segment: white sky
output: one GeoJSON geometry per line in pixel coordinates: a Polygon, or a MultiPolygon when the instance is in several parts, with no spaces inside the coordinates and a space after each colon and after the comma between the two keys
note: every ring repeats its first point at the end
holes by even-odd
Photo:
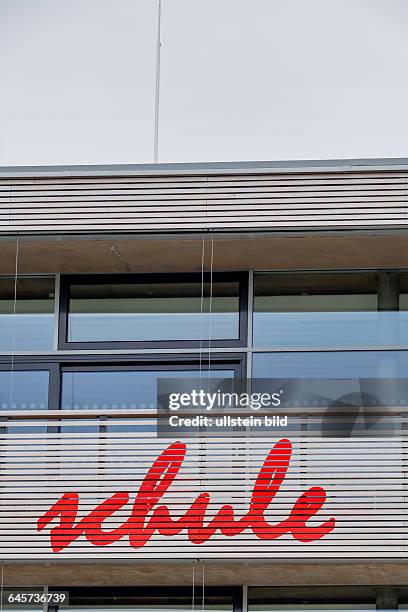
{"type": "MultiPolygon", "coordinates": [[[[162,63],[159,162],[169,162],[408,156],[408,0],[162,0],[162,63]]],[[[154,106],[157,0],[0,0],[0,165],[114,163],[146,163],[153,162],[154,106]]]]}

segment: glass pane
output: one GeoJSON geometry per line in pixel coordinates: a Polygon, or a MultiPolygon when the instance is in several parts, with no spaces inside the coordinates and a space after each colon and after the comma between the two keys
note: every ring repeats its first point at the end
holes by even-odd
{"type": "Polygon", "coordinates": [[[13,278],[0,278],[0,351],[48,350],[53,348],[54,292],[54,278],[21,278],[17,279],[16,293],[17,301],[14,309],[15,283],[13,278]]]}
{"type": "Polygon", "coordinates": [[[331,604],[327,603],[293,604],[263,603],[258,603],[254,602],[248,606],[248,610],[253,611],[260,611],[265,612],[274,611],[291,612],[289,611],[298,612],[328,611],[332,610],[337,612],[343,610],[349,612],[356,611],[360,612],[366,610],[376,610],[375,602],[371,606],[368,604],[345,604],[347,603],[331,604]]]}
{"type": "Polygon", "coordinates": [[[86,425],[82,425],[81,420],[75,421],[77,422],[69,421],[62,420],[54,423],[59,426],[59,431],[62,433],[78,434],[85,433],[98,433],[100,430],[100,425],[98,424],[86,425]]]}
{"type": "Polygon", "coordinates": [[[368,586],[357,587],[349,586],[345,592],[344,587],[334,585],[330,588],[324,586],[320,587],[249,587],[248,592],[248,608],[249,612],[258,611],[266,612],[279,610],[283,611],[304,612],[325,610],[342,611],[376,610],[376,597],[375,588],[368,586]]]}
{"type": "Polygon", "coordinates": [[[145,419],[133,418],[135,419],[126,419],[126,423],[121,423],[116,420],[113,424],[109,419],[97,420],[92,424],[83,424],[82,419],[72,420],[74,419],[61,420],[53,423],[59,426],[59,431],[62,433],[76,434],[89,433],[128,433],[157,432],[157,427],[156,420],[151,418],[145,419]]]}
{"type": "MultiPolygon", "coordinates": [[[[59,606],[59,610],[71,610],[77,612],[114,612],[124,610],[124,611],[151,612],[175,612],[184,610],[188,611],[192,611],[192,604],[187,599],[182,603],[171,602],[170,596],[167,603],[135,603],[127,605],[123,605],[103,606],[89,605],[85,607],[72,605],[68,606],[59,606]]],[[[210,597],[205,597],[205,610],[209,610],[212,612],[232,612],[233,608],[231,603],[227,602],[223,603],[212,603],[210,597]]],[[[201,598],[197,596],[195,603],[195,610],[201,610],[201,598]]]]}
{"type": "Polygon", "coordinates": [[[68,341],[74,342],[101,341],[157,341],[215,339],[239,339],[239,282],[213,283],[211,302],[210,306],[210,283],[204,283],[203,298],[201,283],[106,284],[102,285],[71,285],[70,292],[68,327],[68,341]]]}
{"type": "Polygon", "coordinates": [[[156,422],[151,422],[147,424],[144,422],[143,424],[138,422],[135,418],[133,424],[111,424],[107,423],[106,428],[106,432],[111,433],[137,433],[146,432],[157,431],[157,426],[156,422]]]}
{"type": "Polygon", "coordinates": [[[48,395],[49,375],[49,371],[29,370],[26,371],[19,370],[15,371],[0,371],[0,410],[43,410],[48,408],[48,395]]]}
{"type": "Polygon", "coordinates": [[[20,422],[19,420],[11,420],[6,423],[6,433],[13,434],[18,434],[22,435],[29,434],[41,434],[47,432],[47,425],[44,424],[43,421],[36,420],[32,420],[20,422]]]}
{"type": "Polygon", "coordinates": [[[254,611],[260,611],[265,612],[274,611],[291,612],[289,611],[298,612],[328,611],[332,610],[337,612],[343,610],[349,612],[356,611],[360,612],[366,610],[376,610],[375,602],[371,606],[362,604],[361,605],[340,603],[338,604],[326,604],[322,603],[308,604],[289,604],[257,603],[251,603],[247,610],[254,611]]]}
{"type": "Polygon", "coordinates": [[[323,352],[290,352],[262,353],[254,354],[252,377],[257,378],[318,378],[345,379],[368,378],[408,378],[408,352],[402,351],[359,351],[323,352]]]}
{"type": "MultiPolygon", "coordinates": [[[[132,610],[140,612],[175,612],[179,610],[192,610],[192,600],[191,589],[178,589],[173,587],[153,589],[149,587],[132,589],[133,588],[110,587],[110,594],[105,587],[99,587],[98,592],[88,588],[69,588],[69,605],[60,605],[59,610],[71,610],[77,612],[113,612],[121,610],[132,610]]],[[[199,610],[203,609],[215,612],[233,612],[233,596],[228,593],[213,594],[210,587],[206,588],[204,606],[202,602],[201,593],[198,588],[194,598],[194,609],[199,610]]]]}
{"type": "MultiPolygon", "coordinates": [[[[36,608],[35,605],[34,603],[30,608],[26,607],[22,608],[25,612],[39,612],[39,611],[43,612],[44,608],[44,606],[39,603],[36,608]]],[[[19,609],[16,606],[12,607],[6,605],[2,607],[2,612],[17,612],[15,611],[19,609]]],[[[18,592],[22,592],[22,589],[19,591],[16,588],[14,592],[18,592]]],[[[10,590],[6,587],[5,591],[9,591],[10,590]]],[[[27,589],[25,592],[29,592],[27,589]]]]}
{"type": "Polygon", "coordinates": [[[253,337],[254,345],[275,347],[364,346],[388,343],[388,313],[377,312],[376,280],[375,275],[364,274],[307,273],[303,274],[259,274],[254,277],[254,306],[253,337]]]}
{"type": "MultiPolygon", "coordinates": [[[[195,378],[198,374],[198,370],[176,370],[111,370],[109,371],[67,371],[62,373],[62,392],[61,409],[66,410],[85,410],[94,409],[100,411],[115,409],[155,409],[157,402],[157,378],[195,378]]],[[[204,381],[207,377],[228,378],[234,378],[234,370],[230,369],[218,370],[214,369],[209,372],[204,370],[202,374],[204,381]]]]}
{"type": "Polygon", "coordinates": [[[290,412],[292,408],[294,413],[304,410],[305,414],[316,408],[324,409],[320,417],[303,419],[303,424],[308,431],[324,436],[344,436],[348,437],[357,435],[386,436],[400,435],[401,427],[406,427],[397,411],[400,406],[404,414],[408,403],[408,352],[400,351],[360,351],[324,352],[254,353],[252,374],[254,378],[267,378],[270,382],[263,385],[263,391],[269,384],[273,390],[283,389],[283,405],[290,412]],[[342,407],[347,408],[347,417],[339,421],[338,412],[342,407]]]}
{"type": "Polygon", "coordinates": [[[408,344],[408,276],[405,274],[401,275],[400,285],[399,306],[399,313],[394,313],[394,317],[398,317],[398,320],[394,324],[398,330],[398,338],[397,340],[399,344],[408,344]]]}

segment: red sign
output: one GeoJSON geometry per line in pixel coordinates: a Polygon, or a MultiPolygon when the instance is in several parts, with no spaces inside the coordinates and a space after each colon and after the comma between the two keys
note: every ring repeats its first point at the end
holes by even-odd
{"type": "Polygon", "coordinates": [[[201,492],[181,518],[172,518],[168,506],[158,503],[176,478],[181,467],[186,453],[186,445],[180,442],[171,443],[158,457],[148,471],[138,490],[129,518],[119,527],[112,529],[104,529],[103,522],[129,502],[130,494],[126,491],[117,492],[94,508],[91,512],[77,522],[80,498],[77,492],[65,492],[57,502],[38,519],[37,530],[41,531],[55,519],[59,523],[50,530],[51,547],[55,553],[60,552],[83,534],[90,543],[96,546],[110,545],[126,536],[133,548],[143,547],[156,532],[164,536],[174,536],[185,530],[191,543],[202,544],[211,538],[218,529],[225,536],[233,537],[249,529],[260,540],[273,540],[287,533],[300,542],[309,542],[321,539],[334,529],[335,521],[333,517],[316,526],[308,526],[306,522],[322,508],[326,499],[326,492],[321,486],[314,486],[301,493],[287,518],[275,524],[270,524],[265,517],[265,513],[278,492],[286,476],[292,453],[292,443],[286,439],[281,439],[272,447],[259,472],[252,493],[248,512],[240,518],[235,518],[234,507],[230,504],[222,505],[214,517],[205,525],[205,515],[211,499],[209,493],[201,492]]]}

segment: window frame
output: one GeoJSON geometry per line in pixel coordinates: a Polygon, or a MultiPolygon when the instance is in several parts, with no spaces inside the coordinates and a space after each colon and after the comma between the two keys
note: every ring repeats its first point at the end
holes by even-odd
{"type": "MultiPolygon", "coordinates": [[[[44,361],[35,357],[30,356],[27,360],[14,357],[12,362],[10,358],[5,358],[3,355],[0,359],[0,371],[12,372],[23,371],[48,371],[48,385],[47,408],[41,410],[42,413],[52,409],[50,406],[52,402],[55,402],[57,389],[56,384],[56,378],[59,372],[58,363],[52,362],[49,356],[44,361]]],[[[15,411],[11,410],[0,410],[0,413],[12,413],[17,412],[20,414],[24,415],[25,411],[15,411]]]]}
{"type": "MultiPolygon", "coordinates": [[[[334,585],[330,586],[324,585],[299,585],[290,587],[269,585],[249,585],[247,593],[247,612],[255,612],[255,605],[271,606],[272,610],[278,610],[278,606],[282,606],[281,610],[287,612],[302,612],[297,606],[316,606],[317,611],[322,604],[328,606],[326,612],[330,612],[331,605],[333,612],[340,612],[341,608],[338,606],[355,606],[355,611],[362,610],[370,611],[376,609],[377,592],[378,587],[371,585],[349,585],[345,591],[343,585],[334,585]],[[293,605],[293,611],[289,609],[293,605]]],[[[345,607],[344,610],[350,610],[350,608],[345,607]]]]}
{"type": "Polygon", "coordinates": [[[12,364],[10,357],[0,356],[0,371],[13,371],[36,370],[49,372],[49,381],[48,410],[60,410],[62,371],[109,371],[113,369],[122,370],[152,370],[175,371],[181,369],[199,372],[200,359],[204,373],[209,366],[222,366],[234,370],[236,379],[245,378],[246,374],[247,355],[243,352],[237,352],[225,353],[219,352],[211,354],[207,351],[202,353],[188,353],[184,354],[176,353],[126,354],[127,355],[109,354],[98,355],[90,354],[76,354],[66,355],[56,354],[44,356],[20,355],[14,357],[12,364]],[[54,404],[57,408],[50,408],[54,404]]]}
{"type": "MultiPolygon", "coordinates": [[[[234,379],[241,379],[246,377],[247,357],[246,353],[223,353],[219,352],[212,354],[207,352],[182,354],[176,353],[161,353],[125,355],[109,354],[99,355],[87,354],[77,354],[65,355],[57,354],[45,356],[20,355],[13,358],[13,367],[9,357],[0,356],[0,371],[36,370],[49,372],[48,401],[48,408],[37,412],[38,416],[28,415],[23,410],[0,410],[0,419],[9,420],[24,420],[28,418],[43,419],[48,419],[47,433],[58,433],[59,425],[52,422],[72,418],[71,411],[64,411],[61,407],[62,393],[62,375],[64,371],[94,371],[129,370],[142,371],[151,370],[174,371],[181,369],[198,373],[201,355],[201,363],[204,373],[209,366],[223,366],[234,371],[234,379]],[[53,411],[52,415],[47,415],[47,411],[53,411]]],[[[96,419],[105,413],[91,409],[82,411],[75,411],[75,418],[80,419],[87,418],[91,415],[96,419]]],[[[119,410],[115,413],[109,412],[109,416],[123,416],[123,411],[119,410]]]]}
{"type": "Polygon", "coordinates": [[[247,343],[248,311],[248,272],[214,273],[205,272],[204,274],[198,273],[183,273],[179,274],[169,273],[137,274],[65,275],[61,276],[60,285],[58,331],[58,350],[65,350],[97,349],[101,350],[158,348],[157,349],[205,348],[209,346],[213,348],[235,348],[245,347],[247,343]],[[71,285],[125,284],[132,283],[139,284],[158,283],[178,283],[189,282],[202,283],[229,282],[238,282],[239,286],[238,298],[239,302],[238,314],[239,318],[238,329],[239,335],[237,339],[217,339],[211,340],[207,338],[194,340],[110,341],[86,341],[72,342],[68,341],[69,308],[69,290],[71,285]]]}
{"type": "MultiPolygon", "coordinates": [[[[186,597],[191,603],[192,593],[192,588],[184,586],[166,586],[162,585],[156,586],[118,586],[114,587],[93,586],[89,587],[83,586],[65,586],[59,587],[59,591],[69,591],[71,605],[73,600],[82,598],[87,601],[81,604],[74,603],[85,607],[91,605],[90,598],[95,597],[100,607],[109,607],[109,604],[103,602],[105,598],[114,598],[119,596],[126,597],[152,597],[156,596],[160,598],[167,599],[167,603],[171,606],[171,598],[186,597]]],[[[231,597],[232,601],[232,612],[243,612],[243,589],[242,585],[230,586],[216,586],[206,585],[205,590],[205,594],[231,597]]],[[[195,599],[200,601],[202,593],[201,585],[196,590],[196,594],[195,599]]],[[[68,606],[61,609],[69,612],[70,606],[68,606]]],[[[98,608],[91,608],[96,612],[98,608]]],[[[137,612],[137,607],[132,609],[137,612]]],[[[173,605],[178,604],[177,600],[173,605]]],[[[198,609],[197,603],[195,608],[198,609]]]]}
{"type": "MultiPolygon", "coordinates": [[[[367,294],[376,295],[377,301],[377,309],[370,312],[380,313],[386,311],[399,311],[399,297],[401,293],[399,287],[400,277],[406,270],[405,268],[393,269],[386,268],[382,269],[374,268],[352,268],[338,269],[318,268],[320,269],[272,270],[254,270],[252,278],[252,291],[250,308],[251,318],[251,336],[248,340],[251,344],[252,353],[267,352],[271,353],[282,352],[320,352],[376,351],[393,350],[397,351],[408,350],[406,344],[395,344],[391,345],[377,344],[359,344],[335,346],[331,344],[318,344],[314,346],[301,344],[284,345],[278,344],[261,344],[255,343],[255,301],[257,296],[255,288],[257,277],[266,276],[272,277],[276,276],[319,275],[327,274],[336,275],[348,275],[369,274],[375,277],[376,290],[367,294]]],[[[281,292],[279,295],[290,295],[281,292]]]]}
{"type": "MultiPolygon", "coordinates": [[[[96,363],[94,355],[78,361],[73,355],[71,363],[65,360],[59,364],[59,397],[58,406],[61,416],[52,418],[60,421],[56,425],[49,423],[48,432],[60,433],[61,420],[73,418],[78,421],[82,419],[93,418],[100,421],[99,430],[106,424],[106,420],[114,418],[126,418],[126,410],[119,409],[103,411],[94,409],[82,410],[62,409],[62,378],[64,372],[78,372],[129,371],[147,371],[156,370],[165,372],[181,370],[191,370],[192,373],[199,372],[200,358],[199,354],[182,355],[155,354],[139,356],[129,356],[125,359],[106,356],[102,359],[98,358],[96,363]]],[[[246,369],[246,354],[218,353],[214,355],[201,355],[201,363],[204,373],[209,365],[223,367],[234,371],[234,380],[244,378],[246,369]]]]}
{"type": "MultiPolygon", "coordinates": [[[[59,306],[57,290],[57,273],[23,273],[16,276],[9,274],[0,274],[0,281],[4,279],[9,279],[16,282],[16,308],[19,301],[24,301],[18,296],[19,290],[18,282],[29,280],[36,280],[51,279],[53,286],[53,298],[48,298],[53,300],[52,321],[51,346],[48,348],[37,348],[39,347],[24,348],[14,347],[8,351],[1,349],[0,351],[1,357],[8,355],[13,355],[16,353],[39,354],[53,350],[55,346],[56,322],[58,316],[57,309],[59,306]]],[[[10,311],[9,316],[15,316],[15,313],[11,312],[10,311]]]]}
{"type": "MultiPolygon", "coordinates": [[[[183,370],[191,370],[192,374],[200,371],[200,354],[177,355],[165,354],[150,354],[152,355],[127,356],[126,358],[109,355],[95,359],[95,356],[87,356],[79,360],[74,357],[70,360],[63,359],[59,364],[59,370],[58,409],[63,413],[61,408],[62,394],[62,376],[64,372],[80,372],[134,371],[148,371],[155,370],[164,372],[183,370]]],[[[246,355],[242,353],[218,353],[210,355],[206,353],[201,355],[202,372],[206,372],[209,366],[219,369],[224,366],[234,371],[234,379],[240,379],[245,377],[246,367],[246,355]]],[[[95,413],[99,412],[92,409],[90,412],[95,413]]]]}

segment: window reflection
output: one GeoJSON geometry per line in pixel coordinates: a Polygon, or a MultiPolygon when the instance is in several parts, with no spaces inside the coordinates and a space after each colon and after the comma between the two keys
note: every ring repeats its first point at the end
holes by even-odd
{"type": "Polygon", "coordinates": [[[239,282],[214,282],[211,288],[209,283],[194,282],[168,283],[154,283],[74,284],[70,286],[68,326],[68,342],[155,341],[215,339],[239,339],[239,282]]]}
{"type": "Polygon", "coordinates": [[[234,608],[234,598],[230,589],[217,589],[218,593],[214,593],[212,587],[206,587],[204,603],[202,600],[201,593],[197,588],[194,598],[194,603],[193,607],[191,589],[186,589],[182,587],[162,587],[158,586],[141,588],[135,587],[111,587],[108,591],[107,587],[99,587],[97,590],[89,587],[68,587],[60,590],[69,590],[69,605],[58,606],[60,610],[69,610],[80,612],[98,611],[103,612],[114,612],[118,610],[132,610],[140,612],[175,612],[179,610],[205,609],[214,612],[232,612],[234,608]]]}
{"type": "Polygon", "coordinates": [[[254,345],[275,347],[360,346],[375,345],[388,341],[384,335],[387,325],[382,323],[389,313],[377,312],[376,275],[364,273],[334,273],[281,274],[257,274],[254,280],[254,308],[253,337],[254,345]]]}
{"type": "Polygon", "coordinates": [[[100,430],[100,426],[98,423],[90,424],[84,424],[79,421],[68,421],[62,420],[57,423],[59,428],[59,432],[64,433],[75,434],[90,433],[98,433],[100,430]]]}
{"type": "Polygon", "coordinates": [[[400,274],[399,279],[399,303],[398,322],[398,330],[399,336],[398,341],[402,344],[408,344],[408,273],[404,273],[400,274]]]}
{"type": "MultiPolygon", "coordinates": [[[[101,606],[88,606],[84,607],[80,606],[59,606],[59,610],[71,610],[77,612],[112,612],[124,610],[142,612],[174,612],[186,610],[187,611],[191,611],[192,607],[191,603],[171,603],[171,599],[168,603],[158,603],[150,604],[136,603],[131,605],[101,606]]],[[[221,604],[206,601],[204,609],[213,612],[233,612],[232,604],[227,603],[221,604]]],[[[195,606],[197,610],[201,609],[200,597],[197,596],[195,606]]]]}
{"type": "Polygon", "coordinates": [[[48,395],[49,375],[49,371],[33,370],[0,370],[0,410],[44,410],[48,408],[48,395]]]}
{"type": "Polygon", "coordinates": [[[250,611],[261,612],[274,612],[278,611],[287,612],[302,612],[334,611],[361,612],[365,610],[369,611],[377,609],[374,602],[371,606],[364,604],[360,605],[343,603],[335,604],[316,603],[314,604],[282,604],[254,603],[248,608],[250,611]]]}
{"type": "Polygon", "coordinates": [[[376,610],[376,592],[374,587],[366,586],[357,587],[350,585],[345,592],[344,587],[334,586],[329,588],[324,586],[318,587],[249,587],[248,592],[248,612],[266,612],[270,611],[295,612],[328,610],[339,611],[350,611],[376,610]]]}
{"type": "Polygon", "coordinates": [[[402,351],[325,351],[307,352],[300,352],[255,353],[253,357],[253,370],[252,374],[254,378],[346,378],[350,379],[361,378],[408,378],[408,352],[402,351]]]}
{"type": "Polygon", "coordinates": [[[54,310],[54,278],[30,278],[18,277],[16,285],[14,278],[0,278],[0,351],[41,350],[48,350],[53,348],[54,310]],[[14,305],[15,294],[17,303],[14,305]]]}
{"type": "Polygon", "coordinates": [[[145,419],[141,420],[136,418],[123,423],[116,421],[112,423],[108,420],[101,421],[88,424],[83,424],[80,419],[76,421],[70,420],[62,420],[58,422],[59,426],[59,432],[72,434],[95,433],[156,433],[157,427],[155,419],[145,419]]]}
{"type": "MultiPolygon", "coordinates": [[[[191,378],[198,377],[198,370],[137,370],[99,369],[101,370],[64,371],[62,375],[62,390],[61,409],[66,410],[116,410],[153,409],[157,408],[157,378],[191,378]]],[[[207,377],[226,378],[234,378],[234,369],[213,369],[209,372],[202,371],[203,382],[207,377]]]]}
{"type": "Polygon", "coordinates": [[[47,425],[42,421],[34,420],[30,420],[22,422],[15,420],[10,420],[5,423],[4,428],[4,433],[24,435],[29,434],[41,434],[47,432],[47,425]]]}
{"type": "Polygon", "coordinates": [[[351,351],[337,352],[283,352],[254,354],[252,375],[256,379],[267,379],[266,386],[271,385],[273,389],[283,389],[284,405],[289,412],[298,413],[320,408],[322,412],[322,419],[308,419],[307,430],[320,432],[322,436],[378,435],[385,436],[397,435],[401,430],[401,418],[398,412],[408,405],[408,353],[403,351],[351,351]],[[346,416],[340,418],[338,412],[347,408],[346,416]]]}

